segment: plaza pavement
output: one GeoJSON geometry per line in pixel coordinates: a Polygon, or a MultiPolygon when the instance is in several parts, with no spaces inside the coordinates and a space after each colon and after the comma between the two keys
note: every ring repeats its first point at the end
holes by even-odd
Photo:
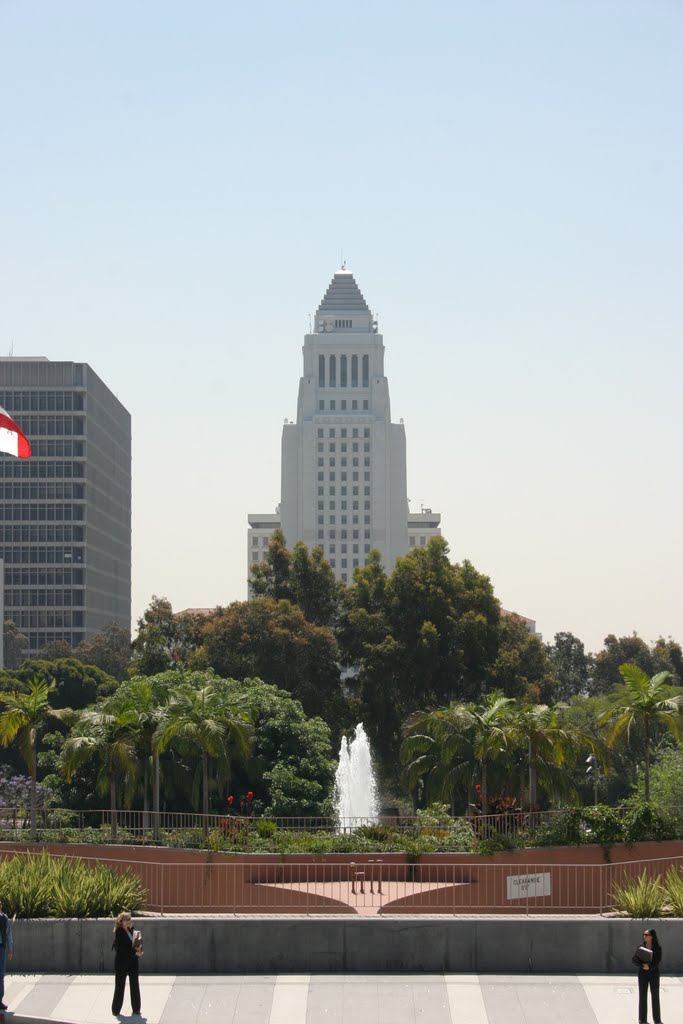
{"type": "MultiPolygon", "coordinates": [[[[145,976],[141,974],[142,1016],[132,1017],[127,997],[119,1020],[151,1024],[392,1024],[544,1024],[624,1024],[637,1020],[637,984],[634,974],[618,976],[526,975],[356,975],[145,976]]],[[[111,1023],[112,975],[10,975],[6,979],[7,1024],[56,1021],[95,1024],[111,1023]]],[[[661,977],[662,1014],[666,1024],[683,1024],[683,977],[661,977]]]]}

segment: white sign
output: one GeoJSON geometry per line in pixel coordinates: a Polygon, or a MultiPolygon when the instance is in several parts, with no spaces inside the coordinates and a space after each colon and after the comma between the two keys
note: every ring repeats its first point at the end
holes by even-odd
{"type": "Polygon", "coordinates": [[[508,876],[506,880],[507,884],[507,899],[509,900],[540,896],[551,895],[551,872],[545,872],[514,876],[508,876]]]}

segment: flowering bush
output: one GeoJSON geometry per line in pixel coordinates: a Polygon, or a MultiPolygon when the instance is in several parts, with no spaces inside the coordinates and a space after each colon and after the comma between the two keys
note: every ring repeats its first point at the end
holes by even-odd
{"type": "MultiPolygon", "coordinates": [[[[0,767],[0,808],[13,808],[25,810],[30,807],[30,790],[31,782],[30,777],[13,772],[11,768],[5,765],[0,767]]],[[[51,796],[50,788],[37,782],[36,789],[37,806],[42,808],[48,806],[51,796]]]]}

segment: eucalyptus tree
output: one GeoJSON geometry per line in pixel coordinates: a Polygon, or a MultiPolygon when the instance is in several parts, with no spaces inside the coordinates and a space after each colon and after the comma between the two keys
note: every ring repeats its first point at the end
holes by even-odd
{"type": "Polygon", "coordinates": [[[625,733],[629,742],[634,729],[643,730],[645,743],[644,797],[646,801],[650,801],[650,767],[653,744],[658,728],[668,732],[676,739],[681,738],[681,714],[683,702],[683,695],[666,696],[666,683],[671,675],[667,670],[651,676],[635,663],[625,663],[618,668],[625,684],[626,697],[618,706],[605,712],[601,717],[601,724],[605,726],[607,743],[610,747],[625,733]]]}
{"type": "Polygon", "coordinates": [[[17,737],[20,749],[31,775],[30,803],[30,822],[31,836],[35,838],[37,826],[37,807],[36,794],[37,772],[37,749],[38,737],[51,717],[65,722],[73,714],[68,708],[56,709],[50,705],[50,694],[57,689],[55,682],[37,678],[25,681],[28,692],[15,691],[7,693],[0,693],[0,701],[6,706],[0,717],[0,741],[5,747],[17,737]]]}
{"type": "Polygon", "coordinates": [[[249,756],[252,730],[249,712],[244,704],[227,690],[220,679],[207,675],[205,683],[197,688],[190,682],[181,682],[171,693],[153,737],[154,747],[160,755],[173,742],[189,747],[198,753],[201,765],[202,811],[204,815],[204,830],[208,832],[209,790],[209,761],[219,762],[228,772],[233,755],[245,760],[249,756]]]}

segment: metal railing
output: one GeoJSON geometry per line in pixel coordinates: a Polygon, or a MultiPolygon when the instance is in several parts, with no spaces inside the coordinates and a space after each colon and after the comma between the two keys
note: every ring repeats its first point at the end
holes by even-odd
{"type": "MultiPolygon", "coordinates": [[[[226,813],[205,815],[193,812],[134,810],[121,809],[113,813],[110,809],[76,810],[57,808],[38,808],[37,825],[39,831],[66,829],[111,829],[114,822],[117,829],[144,841],[150,841],[155,833],[221,831],[227,833],[263,827],[265,831],[273,826],[280,831],[353,833],[363,827],[411,832],[417,829],[434,834],[447,831],[447,823],[429,825],[415,816],[400,815],[375,818],[319,816],[258,817],[226,813]]],[[[513,840],[521,834],[533,833],[555,826],[575,812],[571,810],[549,810],[545,811],[516,811],[500,814],[478,815],[450,819],[451,822],[463,822],[477,837],[498,836],[513,840]]],[[[29,812],[26,808],[6,808],[0,808],[0,831],[30,829],[29,812]]]]}
{"type": "MultiPolygon", "coordinates": [[[[145,910],[158,913],[255,914],[432,914],[604,914],[613,911],[613,886],[636,878],[644,871],[652,877],[663,876],[672,865],[678,873],[683,871],[683,856],[613,863],[589,864],[526,863],[399,863],[373,858],[321,863],[303,862],[185,862],[133,860],[107,855],[97,858],[66,854],[85,863],[109,865],[119,871],[130,869],[139,877],[147,894],[145,910]]],[[[16,855],[7,851],[0,851],[0,859],[16,855]]]]}

